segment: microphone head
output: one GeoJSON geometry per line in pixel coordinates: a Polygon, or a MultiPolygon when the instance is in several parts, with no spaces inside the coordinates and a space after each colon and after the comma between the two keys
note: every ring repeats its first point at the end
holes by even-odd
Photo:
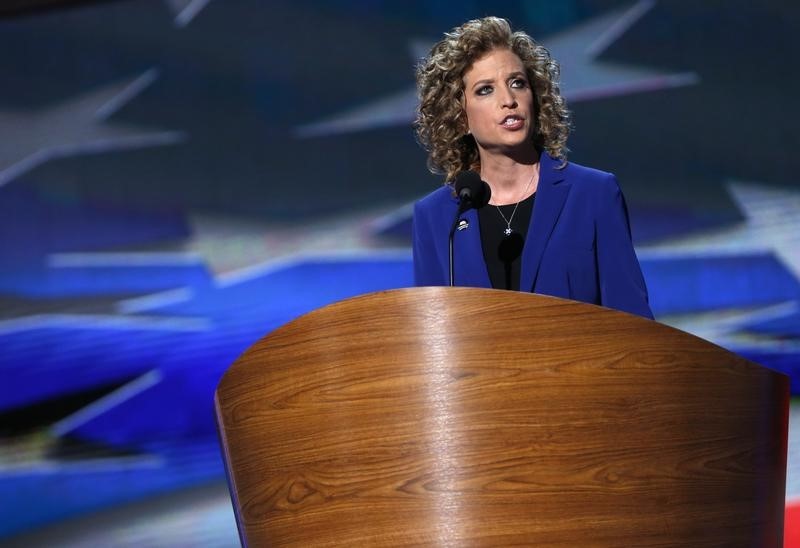
{"type": "Polygon", "coordinates": [[[486,182],[482,181],[479,174],[472,170],[460,172],[456,177],[455,182],[455,191],[460,200],[461,206],[464,210],[471,208],[479,209],[489,203],[491,195],[491,190],[489,186],[486,182]]]}

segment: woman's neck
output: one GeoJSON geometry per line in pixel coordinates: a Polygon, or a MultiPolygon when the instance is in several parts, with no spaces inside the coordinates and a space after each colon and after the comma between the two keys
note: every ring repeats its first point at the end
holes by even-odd
{"type": "Polygon", "coordinates": [[[526,198],[535,192],[538,185],[539,173],[539,158],[537,153],[533,158],[526,158],[522,161],[506,156],[482,155],[480,172],[481,178],[490,185],[492,193],[491,204],[496,205],[503,205],[516,203],[526,198]]]}

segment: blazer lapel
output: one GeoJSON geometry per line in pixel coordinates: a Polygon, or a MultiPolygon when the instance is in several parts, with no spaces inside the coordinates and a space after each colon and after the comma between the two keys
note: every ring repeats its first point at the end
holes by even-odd
{"type": "Polygon", "coordinates": [[[478,215],[476,209],[470,209],[459,217],[469,222],[467,228],[463,230],[456,230],[454,237],[454,261],[456,285],[463,286],[491,288],[491,283],[483,256],[478,215]]]}
{"type": "Polygon", "coordinates": [[[540,159],[540,176],[532,215],[523,249],[520,282],[520,291],[533,291],[544,251],[561,212],[571,186],[565,179],[563,170],[556,169],[560,161],[551,158],[547,153],[542,152],[540,159]]]}

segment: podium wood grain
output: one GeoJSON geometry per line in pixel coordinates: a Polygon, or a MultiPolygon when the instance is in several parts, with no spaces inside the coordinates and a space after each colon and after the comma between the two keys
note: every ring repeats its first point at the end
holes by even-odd
{"type": "Polygon", "coordinates": [[[244,353],[223,376],[216,393],[216,413],[242,541],[252,546],[778,546],[782,543],[788,403],[788,379],[691,335],[648,320],[594,306],[530,294],[462,288],[418,288],[371,294],[321,308],[269,334],[244,353]]]}

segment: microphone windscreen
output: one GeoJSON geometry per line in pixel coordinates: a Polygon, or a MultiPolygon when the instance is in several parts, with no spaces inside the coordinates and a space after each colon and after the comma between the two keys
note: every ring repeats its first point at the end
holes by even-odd
{"type": "Polygon", "coordinates": [[[469,206],[477,209],[483,207],[489,202],[491,195],[491,190],[488,184],[481,180],[480,175],[471,169],[458,174],[455,179],[455,191],[462,203],[467,202],[469,206]]]}

